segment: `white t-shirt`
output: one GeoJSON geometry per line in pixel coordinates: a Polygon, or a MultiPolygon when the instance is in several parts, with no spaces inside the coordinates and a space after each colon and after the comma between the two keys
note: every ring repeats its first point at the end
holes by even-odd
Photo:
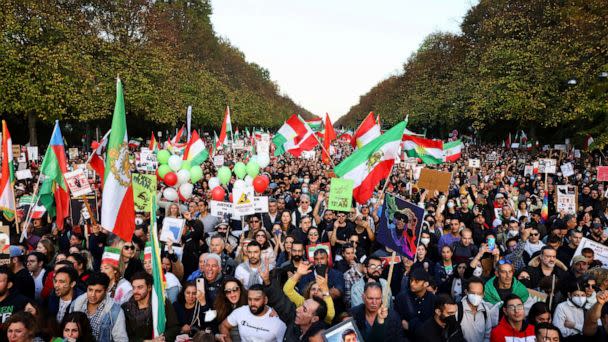
{"type": "Polygon", "coordinates": [[[44,286],[43,281],[44,276],[46,272],[46,270],[44,269],[42,269],[38,276],[34,278],[35,288],[35,299],[38,300],[40,299],[40,294],[44,286]]]}
{"type": "Polygon", "coordinates": [[[279,342],[283,340],[286,329],[286,325],[282,322],[278,316],[270,317],[270,313],[273,311],[271,307],[264,316],[256,316],[252,314],[248,306],[246,305],[234,310],[227,318],[228,323],[232,326],[237,326],[242,342],[279,342]]]}

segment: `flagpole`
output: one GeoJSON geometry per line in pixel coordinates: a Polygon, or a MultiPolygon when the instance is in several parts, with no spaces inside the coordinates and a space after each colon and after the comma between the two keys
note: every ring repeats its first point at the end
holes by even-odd
{"type": "Polygon", "coordinates": [[[16,232],[19,233],[20,233],[20,223],[19,218],[17,212],[17,203],[15,195],[14,183],[10,186],[13,187],[13,192],[12,190],[13,195],[13,199],[15,207],[15,212],[14,210],[16,228],[16,232]]]}
{"type": "Polygon", "coordinates": [[[27,238],[27,227],[29,226],[31,219],[32,210],[34,206],[38,203],[39,197],[38,193],[39,191],[39,187],[40,181],[42,174],[38,174],[38,180],[34,188],[34,192],[32,197],[34,198],[34,201],[31,203],[27,213],[24,228],[21,235],[20,242],[22,242],[24,238],[27,238]]]}
{"type": "MultiPolygon", "coordinates": [[[[328,151],[325,148],[318,138],[314,132],[311,134],[314,136],[318,143],[329,158],[330,161],[334,169],[336,168],[336,166],[328,151]]],[[[306,122],[305,124],[307,125],[306,122]]]]}

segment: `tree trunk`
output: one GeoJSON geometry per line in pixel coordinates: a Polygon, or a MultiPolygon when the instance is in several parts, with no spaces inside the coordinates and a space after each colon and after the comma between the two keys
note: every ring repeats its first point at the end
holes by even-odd
{"type": "Polygon", "coordinates": [[[37,141],[37,134],[36,125],[37,119],[35,114],[31,112],[29,113],[28,114],[28,122],[29,140],[30,146],[38,146],[37,141]]]}

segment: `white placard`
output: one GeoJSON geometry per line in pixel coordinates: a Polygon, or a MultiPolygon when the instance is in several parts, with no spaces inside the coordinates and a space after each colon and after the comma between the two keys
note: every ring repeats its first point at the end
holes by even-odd
{"type": "Polygon", "coordinates": [[[247,187],[237,189],[233,189],[233,200],[234,216],[239,216],[250,215],[255,213],[254,200],[254,190],[252,186],[245,186],[247,187]]]}
{"type": "Polygon", "coordinates": [[[539,163],[538,172],[542,174],[546,173],[551,174],[557,173],[556,172],[557,167],[557,163],[556,159],[541,158],[540,160],[539,158],[539,163]]]}
{"type": "Polygon", "coordinates": [[[163,224],[160,237],[160,241],[166,242],[170,239],[176,243],[180,243],[183,230],[185,224],[185,220],[179,218],[165,217],[163,220],[163,224]]]}
{"type": "Polygon", "coordinates": [[[403,160],[403,164],[406,170],[412,169],[413,171],[418,164],[418,159],[415,157],[408,157],[403,160]]]}
{"type": "Polygon", "coordinates": [[[266,196],[258,196],[254,197],[254,207],[255,213],[267,213],[268,211],[268,197],[266,196]]]}
{"type": "Polygon", "coordinates": [[[581,158],[581,150],[579,149],[574,149],[574,157],[577,158],[581,158]]]}
{"type": "Polygon", "coordinates": [[[76,148],[69,148],[68,151],[68,155],[70,160],[77,159],[78,157],[78,149],[76,148]]]}
{"type": "Polygon", "coordinates": [[[33,177],[30,169],[26,169],[24,170],[20,170],[15,172],[15,176],[17,180],[21,180],[34,178],[33,177]]]}
{"type": "Polygon", "coordinates": [[[239,139],[239,140],[234,141],[232,147],[234,149],[244,149],[244,141],[239,139]]]}
{"type": "Polygon", "coordinates": [[[37,161],[38,159],[38,147],[36,146],[29,146],[27,147],[27,151],[28,159],[31,161],[37,161]]]}
{"type": "Polygon", "coordinates": [[[469,166],[471,168],[480,168],[481,164],[479,159],[469,159],[468,167],[469,166]]]}
{"type": "Polygon", "coordinates": [[[577,210],[577,190],[576,186],[570,185],[557,185],[557,199],[556,208],[558,212],[564,211],[569,214],[576,214],[577,210]]]}
{"type": "Polygon", "coordinates": [[[489,162],[496,162],[498,158],[498,156],[496,152],[492,152],[492,153],[486,155],[486,161],[489,162]]]}
{"type": "Polygon", "coordinates": [[[73,197],[80,197],[88,194],[92,192],[92,190],[85,174],[82,169],[77,168],[77,169],[71,172],[68,172],[64,174],[65,179],[69,189],[73,197]]]}
{"type": "Polygon", "coordinates": [[[229,202],[225,202],[215,201],[213,200],[209,202],[210,212],[212,216],[214,216],[222,218],[226,216],[232,216],[233,214],[233,204],[229,202]]]}
{"type": "Polygon", "coordinates": [[[582,238],[582,239],[574,254],[575,255],[582,255],[582,250],[585,248],[591,248],[594,252],[594,260],[598,260],[602,263],[604,267],[608,266],[608,247],[600,243],[594,241],[587,238],[582,238]]]}
{"type": "Polygon", "coordinates": [[[215,155],[213,158],[213,162],[214,166],[219,167],[223,166],[224,164],[224,155],[215,155]]]}
{"type": "Polygon", "coordinates": [[[270,145],[269,142],[261,141],[261,140],[256,142],[256,152],[258,155],[265,154],[269,154],[270,145]]]}
{"type": "Polygon", "coordinates": [[[561,171],[564,177],[569,177],[574,175],[574,170],[573,165],[569,162],[560,166],[561,171]]]}
{"type": "Polygon", "coordinates": [[[528,177],[533,175],[533,166],[531,165],[525,165],[524,170],[524,177],[528,177]]]}
{"type": "Polygon", "coordinates": [[[311,151],[303,151],[301,154],[301,158],[305,159],[310,160],[315,158],[315,151],[313,150],[311,151]]]}
{"type": "Polygon", "coordinates": [[[20,153],[17,161],[19,162],[17,163],[27,163],[27,158],[26,153],[22,153],[24,152],[20,153]]]}
{"type": "Polygon", "coordinates": [[[567,145],[565,144],[555,144],[554,147],[555,150],[563,151],[566,152],[567,150],[567,145]]]}
{"type": "Polygon", "coordinates": [[[156,156],[153,151],[152,151],[147,148],[142,148],[139,154],[139,160],[136,164],[137,171],[154,171],[158,168],[158,164],[156,156]]]}

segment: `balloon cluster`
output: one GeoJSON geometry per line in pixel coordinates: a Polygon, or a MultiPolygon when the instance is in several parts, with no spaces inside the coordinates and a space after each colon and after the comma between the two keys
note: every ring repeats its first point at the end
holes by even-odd
{"type": "Polygon", "coordinates": [[[226,193],[222,185],[226,185],[231,181],[233,171],[237,179],[233,184],[233,188],[237,189],[246,187],[247,186],[253,186],[255,191],[258,193],[263,193],[269,185],[270,181],[266,175],[260,175],[260,165],[258,160],[251,158],[247,164],[240,162],[236,163],[232,171],[226,165],[218,169],[217,176],[209,179],[209,188],[211,189],[212,199],[218,201],[223,201],[226,195],[226,193]]]}
{"type": "Polygon", "coordinates": [[[187,160],[182,160],[182,157],[171,153],[166,150],[160,150],[157,155],[157,159],[160,165],[157,171],[157,175],[158,179],[163,181],[168,187],[163,190],[163,196],[169,201],[174,201],[178,199],[184,201],[190,198],[193,192],[193,184],[199,181],[203,176],[202,168],[198,165],[191,165],[191,162],[187,160]]]}

